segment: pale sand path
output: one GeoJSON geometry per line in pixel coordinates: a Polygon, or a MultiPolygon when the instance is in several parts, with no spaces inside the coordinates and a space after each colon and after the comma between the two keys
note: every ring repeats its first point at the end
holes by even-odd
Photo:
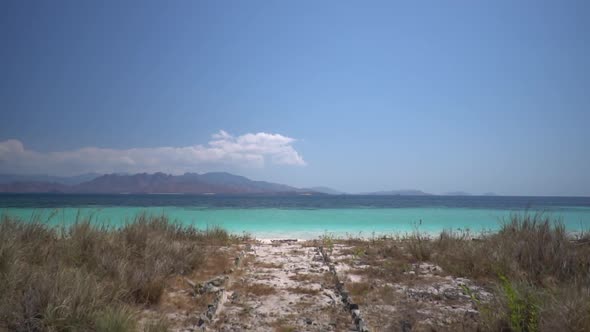
{"type": "Polygon", "coordinates": [[[227,287],[227,299],[220,308],[215,320],[208,329],[218,331],[349,331],[354,329],[350,315],[346,310],[336,291],[335,282],[327,267],[314,246],[307,246],[302,242],[273,244],[260,242],[247,251],[242,267],[232,276],[233,282],[227,287]]]}

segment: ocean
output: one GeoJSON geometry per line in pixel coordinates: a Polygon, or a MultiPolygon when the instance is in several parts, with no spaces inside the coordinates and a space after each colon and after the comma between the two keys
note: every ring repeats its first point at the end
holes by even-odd
{"type": "Polygon", "coordinates": [[[540,213],[562,221],[568,231],[577,232],[590,229],[590,197],[520,197],[498,196],[357,196],[353,195],[333,196],[183,195],[140,195],[0,194],[0,214],[18,217],[26,221],[33,218],[52,225],[66,225],[75,222],[77,218],[89,218],[96,223],[118,226],[133,219],[137,214],[165,215],[183,224],[190,224],[202,229],[213,226],[220,226],[236,234],[247,233],[259,238],[290,238],[309,239],[324,235],[342,237],[405,234],[417,231],[435,234],[445,229],[454,230],[468,230],[474,233],[495,231],[513,213],[540,213]]]}

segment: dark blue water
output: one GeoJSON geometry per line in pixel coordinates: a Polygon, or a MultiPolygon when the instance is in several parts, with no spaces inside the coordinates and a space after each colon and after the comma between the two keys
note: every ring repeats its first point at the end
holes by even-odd
{"type": "Polygon", "coordinates": [[[310,209],[369,208],[406,208],[429,207],[497,209],[504,210],[553,210],[566,207],[590,207],[590,197],[481,196],[363,196],[359,195],[325,196],[269,196],[247,195],[168,195],[164,194],[146,195],[94,194],[0,194],[0,208],[49,208],[72,207],[113,206],[128,206],[143,207],[166,206],[210,208],[238,208],[242,209],[253,208],[310,209]]]}

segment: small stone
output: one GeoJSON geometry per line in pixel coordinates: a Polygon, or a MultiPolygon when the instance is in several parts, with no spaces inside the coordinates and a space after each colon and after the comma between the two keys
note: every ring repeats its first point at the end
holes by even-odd
{"type": "Polygon", "coordinates": [[[400,328],[402,332],[411,332],[412,328],[412,326],[410,322],[406,320],[401,320],[400,323],[400,328]]]}
{"type": "Polygon", "coordinates": [[[195,289],[197,285],[195,282],[187,278],[184,278],[185,282],[193,289],[195,289]]]}
{"type": "Polygon", "coordinates": [[[210,320],[206,315],[202,314],[199,316],[199,320],[197,324],[199,326],[203,326],[205,324],[210,322],[210,320]]]}
{"type": "Polygon", "coordinates": [[[227,276],[223,275],[210,279],[211,280],[207,281],[207,284],[210,284],[214,286],[219,287],[223,285],[226,281],[228,278],[227,276]]]}
{"type": "Polygon", "coordinates": [[[207,283],[201,287],[200,288],[198,293],[201,294],[208,293],[212,293],[217,292],[220,290],[219,288],[212,285],[212,284],[207,283]]]}
{"type": "Polygon", "coordinates": [[[306,318],[305,321],[308,325],[311,325],[313,323],[312,319],[308,318],[306,318]]]}
{"type": "Polygon", "coordinates": [[[359,319],[359,321],[357,323],[358,330],[361,332],[367,332],[369,331],[364,320],[363,319],[359,319]]]}

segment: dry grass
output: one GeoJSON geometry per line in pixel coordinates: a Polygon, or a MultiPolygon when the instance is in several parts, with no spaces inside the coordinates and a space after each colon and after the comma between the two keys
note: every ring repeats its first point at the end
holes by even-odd
{"type": "Polygon", "coordinates": [[[382,239],[362,242],[349,240],[356,245],[348,249],[343,250],[342,253],[346,255],[352,255],[356,264],[364,266],[366,268],[353,270],[355,274],[363,275],[367,280],[375,280],[377,279],[390,282],[397,282],[408,279],[408,275],[404,273],[412,269],[411,263],[416,260],[405,250],[404,244],[408,241],[397,239],[382,239]]]}
{"type": "Polygon", "coordinates": [[[325,277],[322,275],[307,273],[299,273],[289,277],[289,279],[298,282],[310,283],[317,282],[317,283],[322,282],[325,277]]]}
{"type": "Polygon", "coordinates": [[[363,302],[364,304],[368,294],[371,290],[371,286],[369,282],[355,282],[351,283],[347,283],[346,287],[349,293],[356,302],[362,304],[363,302]]]}
{"type": "Polygon", "coordinates": [[[298,330],[294,327],[289,325],[284,325],[281,323],[279,323],[280,325],[275,326],[274,329],[275,332],[294,332],[298,330]]]}
{"type": "Polygon", "coordinates": [[[417,231],[416,231],[406,238],[407,248],[412,257],[419,261],[426,261],[430,260],[432,253],[432,247],[431,242],[429,237],[424,235],[417,231]]]}
{"type": "MultiPolygon", "coordinates": [[[[429,261],[441,266],[444,272],[451,275],[471,278],[488,286],[496,294],[491,304],[480,303],[477,298],[472,299],[481,311],[480,329],[492,331],[590,331],[590,242],[586,233],[575,237],[568,235],[562,223],[540,214],[512,215],[497,233],[480,234],[476,237],[466,232],[443,232],[438,238],[428,238],[417,232],[403,238],[372,241],[348,241],[354,246],[346,253],[354,256],[358,263],[370,267],[354,271],[370,280],[384,280],[396,282],[409,277],[405,272],[410,271],[413,262],[429,261]]],[[[361,295],[367,290],[367,285],[351,283],[349,292],[361,295]]]]}
{"type": "Polygon", "coordinates": [[[223,246],[237,240],[222,230],[217,228],[202,231],[171,222],[165,217],[150,217],[141,214],[132,222],[120,228],[111,228],[95,225],[87,221],[80,221],[68,227],[52,228],[36,220],[25,221],[4,217],[0,221],[0,310],[0,329],[33,331],[98,330],[133,330],[130,315],[130,306],[152,305],[159,303],[168,280],[174,275],[187,275],[197,271],[208,263],[207,248],[213,246],[223,246]]]}
{"type": "Polygon", "coordinates": [[[550,287],[562,283],[573,283],[590,285],[590,246],[574,242],[572,237],[568,235],[562,223],[537,214],[520,216],[516,215],[504,224],[498,233],[483,235],[475,241],[471,239],[470,234],[462,233],[443,232],[433,244],[437,253],[433,258],[434,261],[455,274],[468,276],[474,278],[496,276],[500,274],[515,280],[525,280],[537,285],[550,287]]]}
{"type": "Polygon", "coordinates": [[[307,287],[303,287],[299,286],[297,287],[291,287],[286,289],[287,292],[296,294],[311,295],[318,295],[320,292],[320,290],[307,287]]]}
{"type": "Polygon", "coordinates": [[[266,296],[276,294],[277,290],[273,287],[265,284],[257,283],[235,283],[233,286],[233,290],[242,293],[249,294],[255,296],[266,296]]]}
{"type": "Polygon", "coordinates": [[[293,326],[289,324],[288,320],[293,320],[294,317],[290,316],[286,317],[284,317],[277,320],[273,323],[272,322],[271,326],[274,332],[293,332],[297,331],[296,327],[293,326]]]}
{"type": "Polygon", "coordinates": [[[301,256],[306,254],[306,251],[303,250],[293,249],[289,251],[289,254],[292,255],[297,256],[301,256]]]}
{"type": "Polygon", "coordinates": [[[270,262],[255,261],[254,264],[254,266],[258,268],[273,269],[282,269],[284,265],[283,264],[270,262]]]}
{"type": "Polygon", "coordinates": [[[170,323],[163,317],[158,317],[158,318],[147,321],[144,325],[142,331],[145,332],[168,332],[170,329],[170,323]]]}
{"type": "Polygon", "coordinates": [[[497,298],[490,308],[482,307],[486,317],[485,323],[490,330],[501,328],[517,331],[553,331],[558,329],[568,331],[590,331],[590,245],[576,241],[566,233],[564,225],[558,220],[553,220],[540,214],[515,215],[505,222],[498,233],[484,235],[474,242],[469,235],[445,232],[433,243],[436,253],[432,259],[445,269],[455,274],[482,280],[490,280],[495,284],[497,298]]]}

